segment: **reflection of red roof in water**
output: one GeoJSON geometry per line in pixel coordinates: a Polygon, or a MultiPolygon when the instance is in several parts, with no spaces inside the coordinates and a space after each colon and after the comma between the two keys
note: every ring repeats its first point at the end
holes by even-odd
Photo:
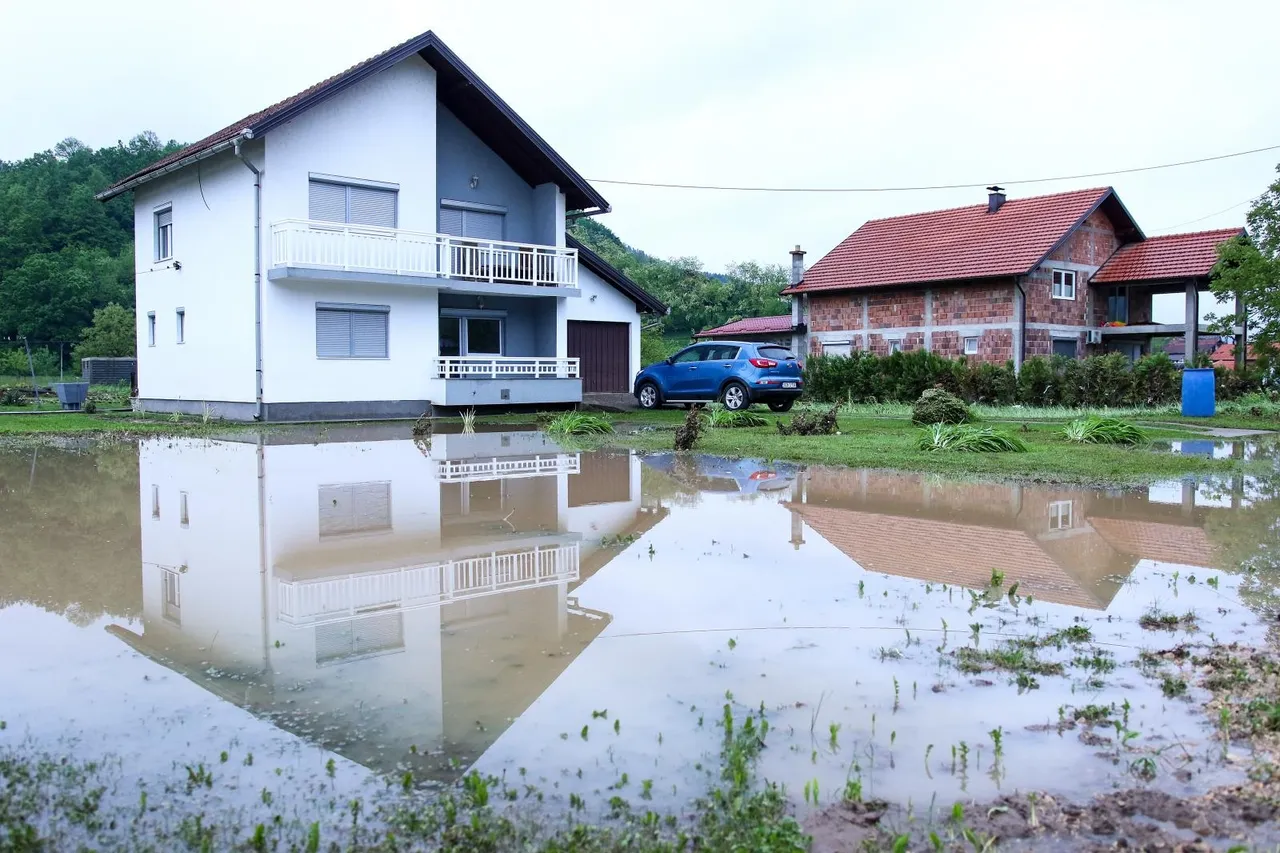
{"type": "Polygon", "coordinates": [[[806,504],[786,503],[817,533],[868,571],[980,589],[988,587],[993,568],[1005,572],[1007,585],[1018,581],[1020,594],[1031,594],[1040,600],[1098,610],[1104,606],[1045,553],[1031,536],[1019,530],[956,523],[920,518],[878,514],[806,504]]]}
{"type": "Polygon", "coordinates": [[[1202,528],[1198,527],[1143,521],[1113,519],[1094,516],[1089,519],[1091,526],[1117,550],[1139,557],[1157,561],[1211,568],[1216,566],[1217,560],[1214,549],[1202,528]]]}

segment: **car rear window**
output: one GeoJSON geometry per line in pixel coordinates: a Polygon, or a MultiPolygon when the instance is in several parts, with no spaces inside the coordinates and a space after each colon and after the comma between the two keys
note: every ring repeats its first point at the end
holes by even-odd
{"type": "Polygon", "coordinates": [[[794,359],[794,355],[788,350],[782,347],[773,346],[771,347],[759,347],[758,352],[761,357],[781,361],[794,359]]]}

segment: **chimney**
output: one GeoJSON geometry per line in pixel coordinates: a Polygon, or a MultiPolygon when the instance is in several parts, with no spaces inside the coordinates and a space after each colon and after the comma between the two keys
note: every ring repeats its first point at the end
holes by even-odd
{"type": "Polygon", "coordinates": [[[798,284],[803,280],[804,274],[804,252],[798,243],[790,253],[792,259],[791,264],[790,285],[794,285],[798,284]]]}
{"type": "Polygon", "coordinates": [[[988,205],[988,213],[996,213],[1006,200],[1006,196],[1002,187],[994,185],[987,188],[989,192],[988,205]]]}

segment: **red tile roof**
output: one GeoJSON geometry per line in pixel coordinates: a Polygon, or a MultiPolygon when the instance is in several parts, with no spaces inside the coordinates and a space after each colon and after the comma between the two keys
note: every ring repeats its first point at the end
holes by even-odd
{"type": "Polygon", "coordinates": [[[718,327],[697,332],[693,337],[697,338],[716,337],[731,337],[735,335],[779,333],[789,333],[792,329],[792,315],[778,315],[762,317],[747,318],[729,323],[718,327]]]}
{"type": "MultiPolygon", "coordinates": [[[[1210,355],[1211,362],[1215,367],[1220,366],[1230,368],[1235,365],[1235,354],[1234,343],[1223,343],[1218,345],[1210,355]]],[[[1246,361],[1250,363],[1256,362],[1258,353],[1254,345],[1250,344],[1247,349],[1246,361]]]]}
{"type": "Polygon", "coordinates": [[[1161,236],[1122,246],[1099,270],[1090,280],[1094,283],[1126,282],[1159,279],[1203,278],[1208,276],[1218,259],[1217,252],[1218,245],[1244,233],[1241,227],[1161,236]]]}
{"type": "Polygon", "coordinates": [[[1029,274],[1086,216],[1110,199],[1115,200],[1111,211],[1136,230],[1111,188],[1103,187],[1007,201],[993,214],[985,204],[869,221],[811,267],[800,284],[782,292],[789,293],[1029,274]]]}
{"type": "Polygon", "coordinates": [[[1089,519],[1090,525],[1115,548],[1138,557],[1163,562],[1212,568],[1217,567],[1220,561],[1215,548],[1202,528],[1198,527],[1154,522],[1116,519],[1094,516],[1089,519]]]}

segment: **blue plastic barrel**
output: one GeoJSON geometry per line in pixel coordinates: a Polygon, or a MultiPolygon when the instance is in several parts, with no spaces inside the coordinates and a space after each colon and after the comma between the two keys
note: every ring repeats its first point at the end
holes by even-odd
{"type": "Polygon", "coordinates": [[[1213,368],[1188,368],[1183,370],[1182,397],[1182,415],[1189,417],[1212,417],[1216,412],[1215,373],[1213,368]]]}

